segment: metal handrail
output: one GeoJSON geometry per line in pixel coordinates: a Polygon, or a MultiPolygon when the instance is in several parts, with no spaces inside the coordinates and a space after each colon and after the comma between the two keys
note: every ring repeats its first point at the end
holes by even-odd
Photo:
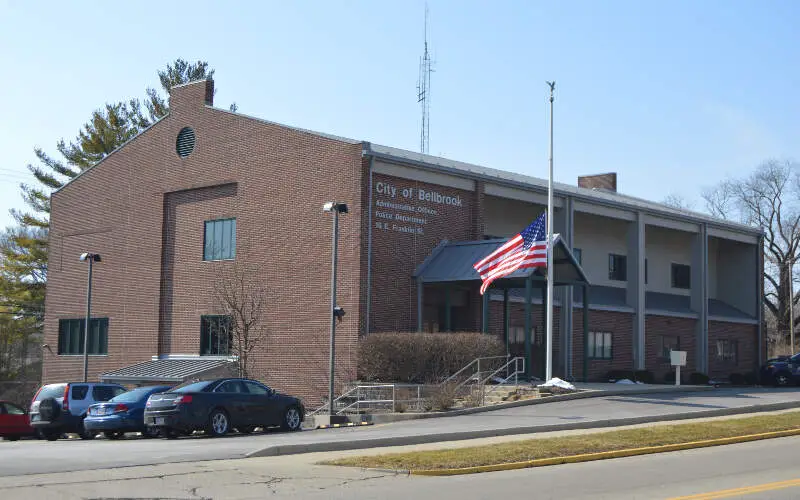
{"type": "Polygon", "coordinates": [[[497,370],[481,382],[484,389],[481,394],[481,404],[483,404],[485,396],[505,384],[513,377],[515,378],[515,385],[518,385],[518,378],[519,374],[523,374],[525,371],[525,360],[522,356],[513,358],[505,365],[497,370]],[[504,369],[506,369],[513,363],[514,365],[514,371],[510,374],[506,370],[506,377],[498,384],[491,387],[487,390],[485,388],[486,383],[494,377],[498,373],[504,369]],[[522,368],[518,367],[520,362],[522,363],[522,368]]]}
{"type": "MultiPolygon", "coordinates": [[[[372,384],[368,385],[358,385],[352,388],[340,396],[334,399],[334,408],[337,415],[345,412],[355,407],[359,411],[362,404],[368,405],[372,403],[391,404],[393,412],[396,408],[397,401],[396,392],[398,388],[406,388],[414,385],[412,384],[372,384]],[[392,399],[362,399],[362,390],[382,389],[392,388],[392,399]],[[355,398],[355,401],[342,403],[342,400],[350,399],[355,398]],[[337,409],[337,403],[341,403],[346,405],[337,409]]],[[[328,409],[329,405],[326,403],[307,415],[312,416],[323,411],[328,409]]],[[[417,400],[411,400],[419,402],[421,398],[420,386],[417,385],[417,400]]]]}
{"type": "Polygon", "coordinates": [[[502,356],[480,357],[475,359],[452,375],[443,381],[440,385],[444,385],[448,383],[459,375],[463,372],[473,366],[471,365],[477,364],[478,373],[480,373],[480,360],[503,359],[508,359],[509,355],[504,355],[502,356]]]}

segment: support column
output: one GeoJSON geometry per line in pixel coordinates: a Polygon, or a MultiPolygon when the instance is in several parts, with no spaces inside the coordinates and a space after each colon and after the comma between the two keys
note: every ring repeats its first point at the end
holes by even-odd
{"type": "Polygon", "coordinates": [[[636,215],[636,220],[628,224],[627,237],[627,281],[626,300],[628,305],[634,308],[633,327],[633,368],[637,370],[644,370],[646,366],[645,329],[645,305],[646,289],[644,281],[645,273],[645,231],[644,214],[640,212],[636,215]]]}
{"type": "Polygon", "coordinates": [[[583,299],[583,309],[582,313],[583,319],[583,333],[583,381],[588,383],[588,359],[589,355],[588,348],[589,326],[589,289],[588,285],[583,285],[582,289],[583,299]]]}
{"type": "Polygon", "coordinates": [[[695,330],[695,370],[704,373],[708,374],[708,265],[708,239],[707,228],[706,224],[701,224],[699,232],[693,236],[691,248],[692,256],[690,272],[690,284],[691,288],[690,303],[690,308],[698,314],[698,319],[695,330]]]}
{"type": "Polygon", "coordinates": [[[452,331],[452,323],[451,319],[452,315],[452,311],[451,290],[452,286],[448,284],[445,289],[445,331],[449,332],[452,331]]]}
{"type": "Polygon", "coordinates": [[[529,380],[532,373],[531,367],[532,359],[531,332],[532,323],[531,320],[531,310],[532,288],[532,278],[528,277],[525,282],[525,321],[524,325],[525,363],[525,373],[529,380]]]}
{"type": "Polygon", "coordinates": [[[490,290],[487,289],[482,297],[482,333],[488,333],[489,317],[489,298],[490,290]]]}
{"type": "Polygon", "coordinates": [[[509,291],[506,287],[503,292],[503,321],[504,335],[506,351],[508,356],[510,352],[509,345],[509,335],[510,315],[508,299],[509,299],[509,291]]]}
{"type": "MultiPolygon", "coordinates": [[[[574,302],[572,286],[561,286],[556,289],[555,295],[559,300],[561,305],[560,310],[559,346],[561,355],[559,360],[561,371],[565,377],[574,377],[573,356],[573,320],[574,302]]],[[[574,211],[572,198],[568,197],[564,199],[563,207],[555,212],[555,231],[559,233],[568,248],[574,249],[574,211]]]]}
{"type": "Polygon", "coordinates": [[[422,332],[423,326],[423,294],[424,286],[422,281],[418,279],[417,284],[417,332],[422,332]]]}

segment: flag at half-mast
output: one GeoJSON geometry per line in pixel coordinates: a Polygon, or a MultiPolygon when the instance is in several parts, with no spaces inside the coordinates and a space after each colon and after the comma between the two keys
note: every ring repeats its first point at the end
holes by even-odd
{"type": "Polygon", "coordinates": [[[482,296],[494,280],[510,274],[519,269],[538,267],[546,267],[547,261],[546,212],[540,215],[537,219],[521,232],[509,240],[489,255],[473,265],[474,269],[478,272],[482,280],[480,291],[482,296]]]}

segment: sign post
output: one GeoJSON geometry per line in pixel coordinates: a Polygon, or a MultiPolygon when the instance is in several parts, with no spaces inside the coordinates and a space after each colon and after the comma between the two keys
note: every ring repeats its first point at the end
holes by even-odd
{"type": "Polygon", "coordinates": [[[671,350],[670,355],[671,365],[676,367],[675,385],[680,387],[681,377],[680,373],[681,371],[681,366],[686,366],[687,355],[687,351],[681,351],[671,350]]]}

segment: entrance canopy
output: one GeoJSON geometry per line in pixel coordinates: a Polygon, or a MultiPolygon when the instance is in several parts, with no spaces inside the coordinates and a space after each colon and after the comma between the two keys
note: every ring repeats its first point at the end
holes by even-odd
{"type": "MultiPolygon", "coordinates": [[[[433,250],[431,254],[415,271],[413,277],[421,284],[442,284],[482,280],[473,265],[490,254],[505,243],[507,239],[488,240],[461,242],[449,242],[445,240],[433,250]]],[[[554,285],[590,285],[582,268],[559,234],[555,234],[553,259],[554,273],[554,285]]],[[[545,280],[547,271],[542,268],[529,268],[519,270],[493,282],[492,288],[525,288],[525,282],[529,278],[535,281],[545,280]]]]}

